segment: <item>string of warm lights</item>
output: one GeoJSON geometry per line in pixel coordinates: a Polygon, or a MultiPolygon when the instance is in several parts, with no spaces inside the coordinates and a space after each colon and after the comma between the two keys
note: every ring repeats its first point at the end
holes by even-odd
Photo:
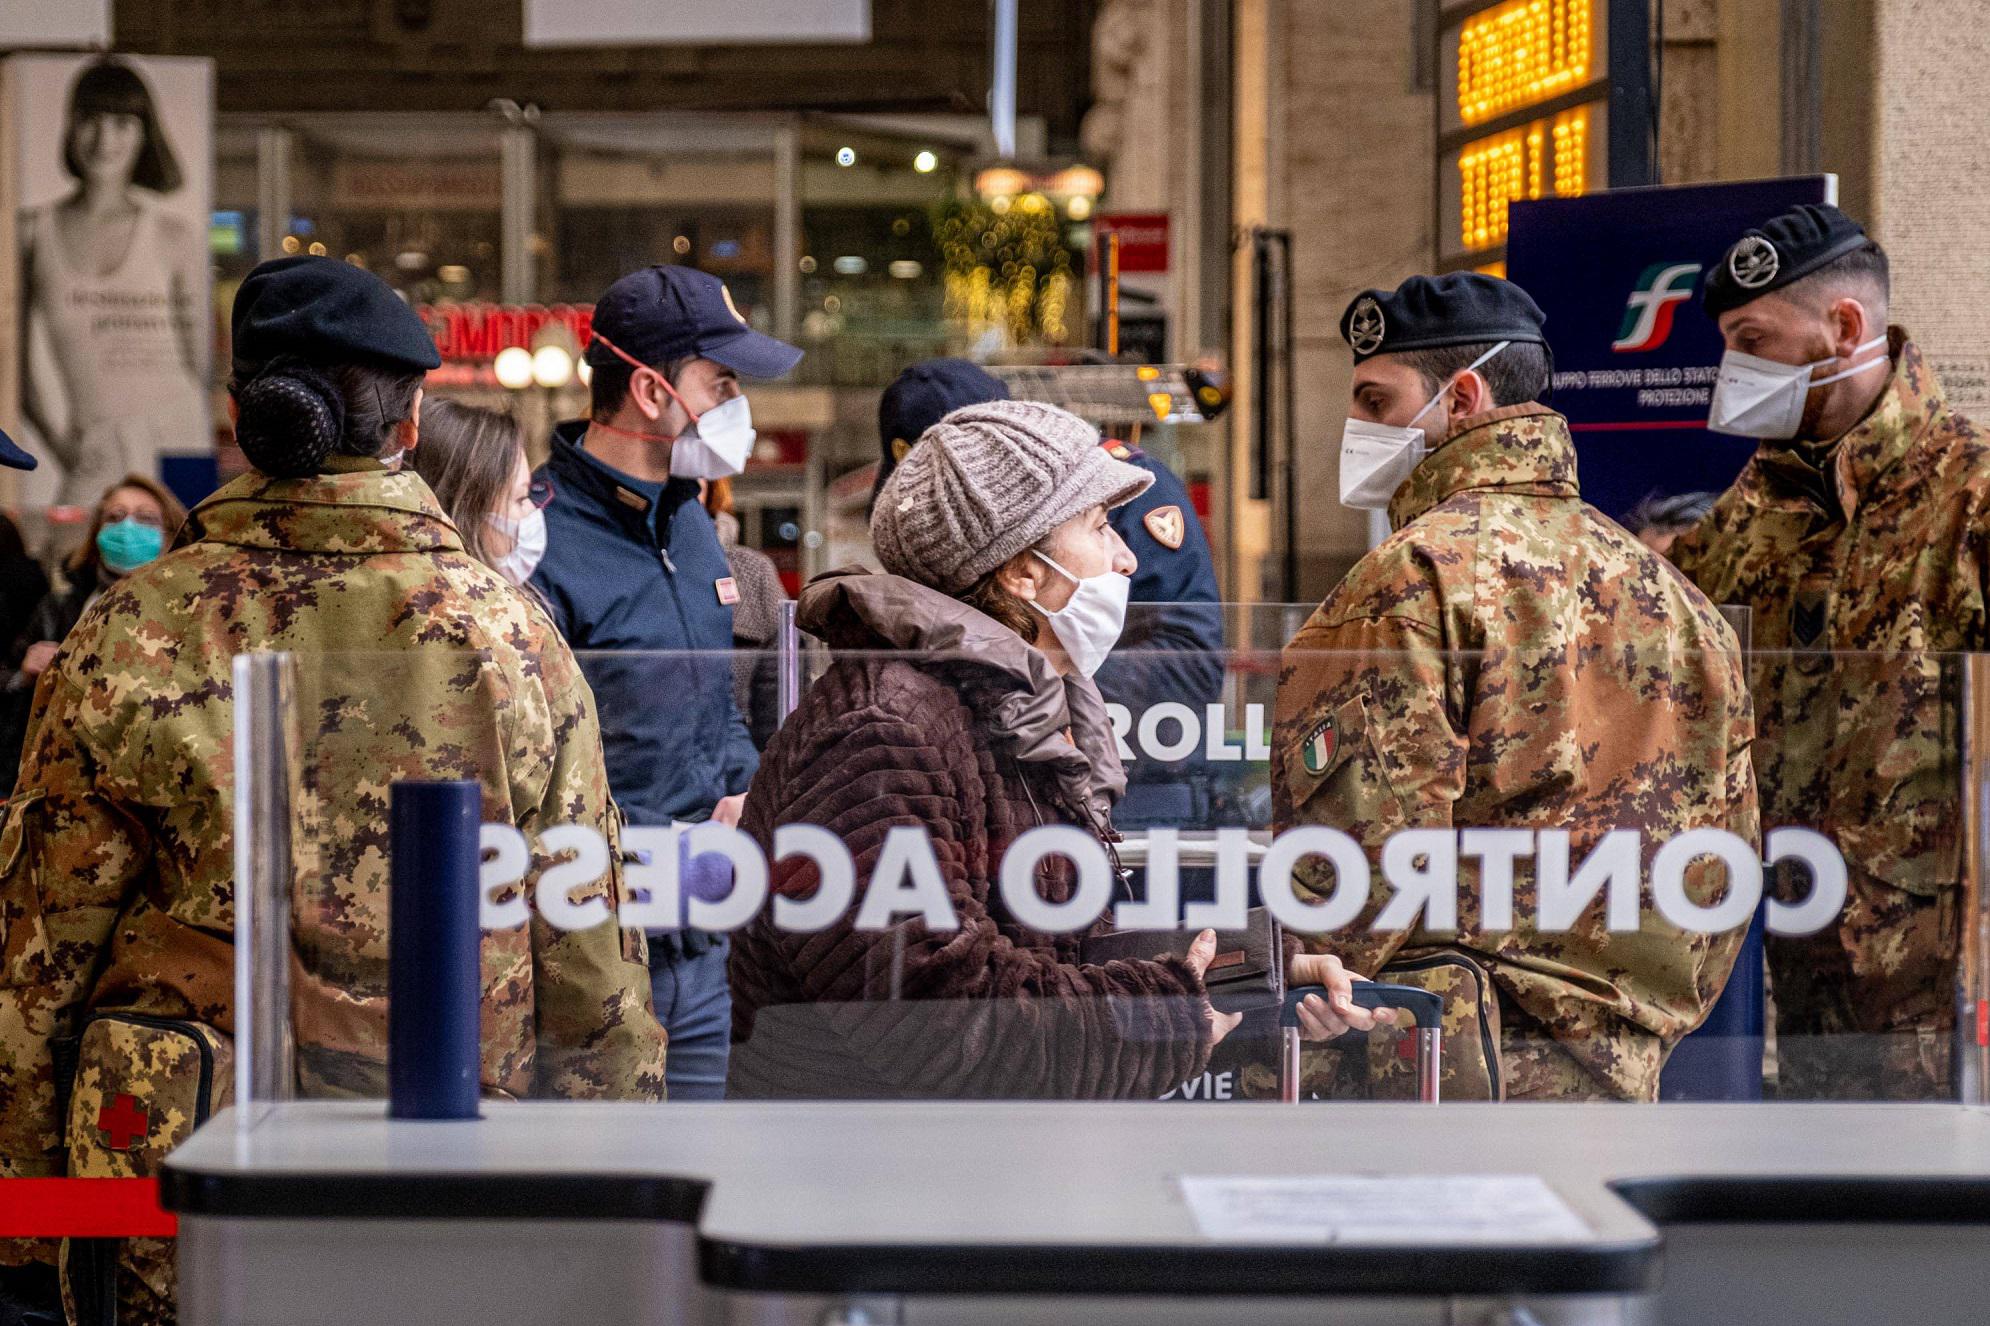
{"type": "Polygon", "coordinates": [[[971,340],[997,330],[1012,344],[1064,343],[1069,341],[1068,313],[1076,262],[1055,203],[1041,193],[1027,192],[982,201],[955,199],[942,206],[934,232],[942,260],[944,314],[964,327],[971,340]]]}

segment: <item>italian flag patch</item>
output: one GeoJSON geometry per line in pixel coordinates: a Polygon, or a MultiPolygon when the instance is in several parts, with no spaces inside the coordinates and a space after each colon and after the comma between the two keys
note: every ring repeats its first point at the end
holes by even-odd
{"type": "Polygon", "coordinates": [[[1323,774],[1331,765],[1338,746],[1338,734],[1334,718],[1330,715],[1316,726],[1303,743],[1301,754],[1303,767],[1308,774],[1316,776],[1323,774]]]}

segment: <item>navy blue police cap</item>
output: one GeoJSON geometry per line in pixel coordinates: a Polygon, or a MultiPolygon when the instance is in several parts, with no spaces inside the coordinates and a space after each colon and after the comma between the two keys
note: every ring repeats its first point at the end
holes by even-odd
{"type": "Polygon", "coordinates": [[[616,350],[644,366],[659,367],[672,361],[692,357],[709,359],[750,378],[778,378],[790,372],[804,355],[800,349],[750,328],[721,279],[693,268],[673,264],[647,267],[620,277],[596,302],[591,320],[596,339],[587,349],[588,361],[599,369],[617,361],[616,350]]]}
{"type": "Polygon", "coordinates": [[[1368,289],[1351,301],[1342,314],[1339,330],[1351,348],[1356,365],[1377,354],[1504,341],[1548,344],[1543,330],[1545,315],[1526,290],[1508,281],[1479,273],[1455,272],[1437,276],[1411,276],[1392,292],[1368,289]]]}
{"type": "Polygon", "coordinates": [[[239,366],[260,366],[280,356],[293,356],[315,365],[367,361],[419,373],[435,369],[442,363],[433,340],[418,315],[379,276],[336,258],[299,255],[259,264],[245,279],[236,294],[232,315],[233,358],[239,366]]]}
{"type": "Polygon", "coordinates": [[[1006,384],[979,366],[959,358],[934,358],[910,365],[887,386],[879,399],[878,416],[881,449],[880,484],[927,429],[957,408],[1011,398],[1006,384]]]}
{"type": "Polygon", "coordinates": [[[1837,207],[1827,204],[1800,204],[1747,231],[1710,267],[1702,295],[1704,310],[1714,318],[1794,282],[1869,243],[1865,231],[1837,207]]]}
{"type": "Polygon", "coordinates": [[[14,442],[4,431],[0,431],[0,467],[28,470],[36,469],[38,463],[37,459],[14,442]]]}

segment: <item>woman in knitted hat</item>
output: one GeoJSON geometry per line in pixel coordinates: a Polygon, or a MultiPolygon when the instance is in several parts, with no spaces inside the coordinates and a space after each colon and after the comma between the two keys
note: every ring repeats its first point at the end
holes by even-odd
{"type": "MultiPolygon", "coordinates": [[[[770,910],[737,935],[731,959],[735,1046],[727,1088],[732,1096],[1157,1098],[1202,1071],[1210,1050],[1236,1023],[1209,1007],[1202,976],[1214,952],[1214,933],[1203,933],[1187,957],[1082,965],[1078,946],[1090,932],[1048,934],[1019,920],[998,887],[1005,852],[1037,826],[1074,825],[1112,851],[1111,807],[1126,785],[1104,705],[1090,679],[1117,636],[1135,560],[1105,518],[1153,481],[1148,473],[1112,458],[1082,419],[1044,404],[1004,400],[958,409],[922,435],[878,495],[871,535],[886,573],[830,572],[803,589],[800,624],[842,653],[766,750],[741,825],[770,855],[775,895],[805,901],[823,884],[813,862],[773,850],[778,826],[807,823],[833,832],[854,856],[858,888],[843,915],[805,934],[781,926],[770,910]],[[858,919],[868,893],[917,883],[930,859],[958,926],[947,930],[907,912],[858,919]]],[[[1347,1002],[1351,982],[1334,958],[1306,956],[1294,977],[1333,990],[1334,1008],[1315,997],[1301,1013],[1315,1038],[1373,1026],[1376,1019],[1347,1002]]],[[[1069,859],[1048,855],[1034,873],[1036,896],[1053,905],[1071,899],[1079,882],[1069,859]]]]}

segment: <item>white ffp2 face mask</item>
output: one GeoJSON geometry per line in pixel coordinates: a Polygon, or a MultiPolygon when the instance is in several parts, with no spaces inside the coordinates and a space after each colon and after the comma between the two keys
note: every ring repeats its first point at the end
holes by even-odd
{"type": "Polygon", "coordinates": [[[1460,378],[1482,366],[1511,343],[1502,340],[1445,383],[1404,427],[1349,418],[1344,423],[1340,469],[1341,504],[1355,509],[1384,510],[1401,486],[1429,452],[1424,429],[1414,425],[1439,403],[1460,378]]]}
{"type": "Polygon", "coordinates": [[[746,397],[739,394],[694,417],[691,427],[674,440],[670,460],[670,474],[675,477],[709,481],[735,476],[743,472],[757,436],[746,397]]]}
{"type": "MultiPolygon", "coordinates": [[[[1823,377],[1814,376],[1818,369],[1837,361],[1836,355],[1806,364],[1790,365],[1729,349],[1723,355],[1711,401],[1708,428],[1716,432],[1760,440],[1787,440],[1797,436],[1809,391],[1891,362],[1888,354],[1823,377]]],[[[1888,343],[1884,334],[1854,348],[1851,359],[1888,343]]]]}
{"type": "Polygon", "coordinates": [[[547,527],[543,510],[535,508],[520,520],[509,520],[494,514],[487,517],[491,525],[512,540],[512,548],[500,559],[496,569],[510,582],[522,589],[543,559],[547,548],[547,527]]]}
{"type": "Polygon", "coordinates": [[[1091,678],[1109,655],[1123,631],[1130,594],[1131,578],[1113,571],[1089,577],[1078,578],[1042,552],[1033,550],[1033,555],[1074,584],[1075,590],[1065,606],[1054,612],[1032,603],[1044,616],[1075,667],[1084,677],[1091,678]]]}

